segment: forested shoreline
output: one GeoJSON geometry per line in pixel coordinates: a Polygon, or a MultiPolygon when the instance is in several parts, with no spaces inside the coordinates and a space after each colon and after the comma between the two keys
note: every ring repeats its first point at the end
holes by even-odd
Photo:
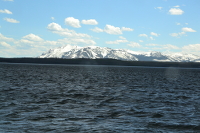
{"type": "Polygon", "coordinates": [[[125,61],[113,59],[87,59],[83,58],[73,59],[53,58],[0,58],[0,62],[11,63],[29,63],[46,64],[68,64],[85,65],[109,65],[126,66],[142,66],[159,67],[181,67],[196,68],[200,68],[200,63],[198,62],[166,62],[148,61],[125,61]]]}

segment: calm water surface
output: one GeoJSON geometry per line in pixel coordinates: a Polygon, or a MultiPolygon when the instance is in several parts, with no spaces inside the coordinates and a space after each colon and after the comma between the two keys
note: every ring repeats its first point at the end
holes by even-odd
{"type": "Polygon", "coordinates": [[[139,67],[125,67],[103,66],[48,65],[18,64],[0,64],[0,132],[5,133],[17,132],[21,133],[26,132],[34,133],[47,132],[51,133],[76,132],[120,133],[125,132],[137,132],[135,133],[158,132],[164,133],[169,132],[173,133],[192,132],[200,132],[200,69],[161,68],[139,67]]]}

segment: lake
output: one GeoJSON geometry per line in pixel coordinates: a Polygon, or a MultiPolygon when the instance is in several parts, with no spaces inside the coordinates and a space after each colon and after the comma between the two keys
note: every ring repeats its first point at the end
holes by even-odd
{"type": "Polygon", "coordinates": [[[200,132],[200,69],[178,68],[162,67],[164,68],[148,67],[133,67],[111,66],[63,65],[20,64],[12,64],[0,63],[0,132],[4,133],[13,132],[27,132],[34,133],[47,132],[52,133],[56,132],[60,133],[67,132],[88,132],[111,133],[134,132],[138,133],[163,132],[179,133],[186,132],[191,133],[196,132],[200,132]]]}

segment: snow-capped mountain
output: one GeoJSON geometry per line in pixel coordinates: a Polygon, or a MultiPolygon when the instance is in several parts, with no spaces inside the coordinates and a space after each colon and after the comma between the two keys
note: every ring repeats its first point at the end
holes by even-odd
{"type": "Polygon", "coordinates": [[[66,46],[54,49],[51,49],[47,52],[42,54],[39,58],[88,58],[92,59],[101,58],[109,58],[123,60],[127,60],[136,61],[138,60],[134,55],[130,53],[125,50],[119,49],[112,49],[104,47],[92,46],[85,47],[73,46],[68,45],[66,46]]]}
{"type": "Polygon", "coordinates": [[[138,52],[129,50],[119,49],[110,49],[112,48],[93,46],[83,47],[67,45],[65,46],[53,49],[51,49],[47,52],[42,54],[39,58],[69,58],[67,59],[74,58],[88,58],[92,59],[103,58],[109,58],[121,60],[134,61],[157,61],[176,62],[200,62],[200,56],[195,55],[191,54],[184,54],[180,53],[170,54],[166,54],[159,52],[154,52],[156,51],[150,52],[138,52]]]}

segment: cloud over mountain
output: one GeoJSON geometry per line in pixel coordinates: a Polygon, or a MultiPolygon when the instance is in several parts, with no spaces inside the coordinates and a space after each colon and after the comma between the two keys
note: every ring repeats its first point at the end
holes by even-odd
{"type": "Polygon", "coordinates": [[[109,34],[112,34],[117,35],[122,34],[122,32],[120,28],[119,27],[115,27],[111,25],[106,25],[104,29],[105,32],[109,34]]]}
{"type": "Polygon", "coordinates": [[[65,19],[65,24],[71,26],[75,28],[80,28],[81,27],[80,22],[79,20],[72,17],[69,17],[65,19]]]}
{"type": "Polygon", "coordinates": [[[35,41],[40,42],[38,41],[43,41],[43,39],[36,35],[31,33],[32,34],[29,34],[23,37],[23,39],[26,39],[31,41],[35,41]]]}

